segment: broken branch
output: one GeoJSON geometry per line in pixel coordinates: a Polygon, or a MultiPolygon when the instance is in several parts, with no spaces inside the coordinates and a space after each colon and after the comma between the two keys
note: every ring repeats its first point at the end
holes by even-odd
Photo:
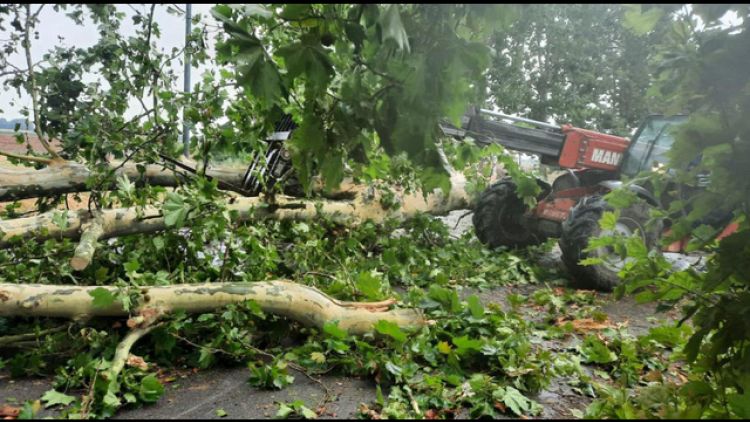
{"type": "MultiPolygon", "coordinates": [[[[283,280],[247,283],[218,283],[184,284],[145,288],[141,290],[144,308],[157,309],[164,313],[180,309],[190,313],[208,312],[226,305],[254,300],[264,312],[284,316],[308,326],[321,328],[328,322],[339,321],[339,327],[354,335],[361,335],[372,331],[375,324],[383,319],[405,328],[416,328],[428,323],[418,309],[375,310],[352,306],[344,301],[344,306],[317,289],[283,280]]],[[[96,289],[106,289],[113,295],[118,295],[118,288],[110,286],[101,287],[89,286],[22,284],[0,283],[0,316],[37,316],[71,318],[107,316],[111,317],[128,315],[119,299],[106,306],[94,306],[91,293],[96,289]]]]}
{"type": "Polygon", "coordinates": [[[75,250],[74,256],[71,260],[70,263],[73,269],[80,271],[84,269],[90,264],[97,246],[99,238],[104,234],[104,229],[101,215],[98,211],[96,217],[90,222],[81,226],[82,234],[79,244],[75,250]]]}
{"type": "MultiPolygon", "coordinates": [[[[0,348],[11,345],[31,340],[35,340],[45,335],[54,333],[62,331],[69,328],[69,325],[65,325],[63,326],[56,327],[49,329],[43,330],[37,333],[30,333],[14,335],[0,337],[0,348]]],[[[0,300],[2,300],[2,296],[0,296],[0,300]]]]}
{"type": "Polygon", "coordinates": [[[154,329],[158,325],[150,325],[143,327],[133,328],[118,345],[110,368],[105,374],[106,379],[109,380],[109,384],[108,389],[111,391],[117,391],[116,385],[119,374],[124,367],[130,354],[130,351],[133,345],[140,339],[154,329]]]}
{"type": "Polygon", "coordinates": [[[23,43],[28,70],[28,77],[30,85],[29,93],[31,97],[32,101],[34,124],[34,129],[42,145],[47,151],[51,155],[52,159],[61,159],[57,153],[49,144],[43,133],[40,118],[41,110],[40,112],[39,93],[36,83],[34,68],[34,64],[31,57],[31,46],[30,33],[33,22],[41,11],[42,7],[39,8],[36,13],[32,14],[30,4],[26,4],[26,18],[24,28],[24,43],[23,43]]]}
{"type": "MultiPolygon", "coordinates": [[[[240,197],[231,199],[227,205],[228,211],[236,211],[236,221],[247,221],[264,218],[270,218],[282,220],[311,220],[324,216],[340,224],[357,224],[368,219],[379,223],[387,218],[407,218],[422,212],[434,214],[444,214],[455,209],[468,208],[469,198],[463,188],[462,180],[454,179],[451,190],[446,195],[439,190],[424,196],[419,190],[408,194],[395,188],[395,197],[399,204],[399,208],[390,207],[386,208],[381,204],[382,192],[376,189],[360,185],[355,188],[356,196],[350,200],[315,200],[278,196],[274,204],[268,204],[260,197],[240,197]]],[[[66,213],[66,223],[61,226],[54,219],[56,212],[49,212],[35,216],[0,221],[0,246],[7,245],[12,237],[45,239],[56,237],[76,238],[81,237],[83,225],[88,223],[93,219],[86,209],[66,213]]],[[[97,232],[99,240],[128,234],[157,232],[166,228],[165,220],[160,209],[153,206],[146,206],[139,210],[132,208],[106,209],[100,211],[101,234],[97,232]]]]}
{"type": "Polygon", "coordinates": [[[0,151],[0,155],[16,159],[25,161],[42,163],[46,165],[51,164],[53,160],[49,158],[32,156],[26,155],[21,155],[8,152],[0,151]]]}

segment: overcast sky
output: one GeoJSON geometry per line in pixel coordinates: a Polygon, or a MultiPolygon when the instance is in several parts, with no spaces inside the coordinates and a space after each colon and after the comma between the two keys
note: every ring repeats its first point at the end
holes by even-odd
{"type": "MultiPolygon", "coordinates": [[[[87,18],[83,26],[77,25],[62,12],[55,12],[52,5],[46,5],[40,15],[40,22],[37,27],[40,39],[32,39],[32,59],[36,62],[55,45],[84,48],[94,45],[100,37],[95,26],[87,18]]],[[[154,21],[158,23],[162,38],[157,40],[156,48],[170,53],[173,47],[181,48],[184,46],[185,22],[184,15],[178,16],[168,13],[164,5],[158,5],[155,10],[154,21]]],[[[0,90],[0,116],[9,119],[21,117],[20,111],[24,105],[31,108],[31,101],[29,95],[18,96],[15,90],[6,91],[0,90]]],[[[118,9],[127,14],[121,25],[121,33],[126,36],[135,34],[136,28],[131,18],[135,13],[133,9],[127,5],[119,4],[118,9]]],[[[202,14],[202,22],[217,24],[209,12],[213,4],[192,4],[192,15],[202,14]]],[[[183,67],[181,58],[173,62],[173,70],[180,76],[176,87],[183,88],[183,67]]],[[[27,68],[25,57],[21,52],[10,57],[9,62],[23,69],[27,68]]],[[[134,4],[133,7],[145,15],[149,13],[150,5],[134,4]]],[[[191,78],[193,85],[205,69],[193,69],[191,78]]],[[[86,75],[83,82],[90,82],[96,79],[94,75],[86,75]]],[[[0,31],[0,40],[9,38],[7,31],[0,31]]],[[[132,114],[138,112],[137,101],[133,100],[132,114]]],[[[176,4],[181,10],[185,10],[185,4],[176,4]]],[[[32,11],[37,9],[39,5],[32,5],[32,11]]]]}

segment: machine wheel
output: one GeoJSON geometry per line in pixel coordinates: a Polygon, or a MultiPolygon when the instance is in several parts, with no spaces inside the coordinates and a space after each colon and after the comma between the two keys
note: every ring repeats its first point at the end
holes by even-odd
{"type": "MultiPolygon", "coordinates": [[[[559,243],[562,253],[562,260],[573,277],[572,285],[576,288],[611,291],[621,282],[618,273],[628,258],[600,264],[587,266],[578,264],[580,260],[590,257],[612,257],[613,251],[611,247],[602,247],[590,252],[584,252],[591,238],[597,237],[604,233],[599,225],[599,221],[604,211],[612,211],[611,207],[599,196],[583,197],[571,211],[567,219],[562,226],[562,236],[559,243]]],[[[638,203],[621,210],[614,232],[626,235],[630,235],[639,232],[649,250],[656,246],[663,227],[661,221],[647,228],[646,223],[649,219],[649,205],[645,203],[638,203]]]]}
{"type": "Polygon", "coordinates": [[[505,178],[488,188],[481,194],[474,211],[472,219],[476,235],[482,243],[491,248],[502,246],[515,247],[523,247],[541,243],[544,239],[539,237],[528,226],[524,214],[527,210],[527,206],[516,195],[516,186],[510,178],[505,178]]]}
{"type": "Polygon", "coordinates": [[[290,175],[284,183],[284,187],[283,190],[286,195],[297,197],[301,197],[305,196],[305,191],[300,182],[298,178],[295,174],[290,175]]]}

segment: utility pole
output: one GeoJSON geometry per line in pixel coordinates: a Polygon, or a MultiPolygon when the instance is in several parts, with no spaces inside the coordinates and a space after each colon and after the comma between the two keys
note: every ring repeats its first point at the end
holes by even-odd
{"type": "MultiPolygon", "coordinates": [[[[191,90],[191,73],[190,50],[188,45],[191,32],[191,4],[186,4],[185,31],[185,48],[184,71],[184,93],[190,94],[191,90]]],[[[183,108],[183,133],[184,155],[189,157],[190,129],[185,114],[185,108],[183,108]]]]}

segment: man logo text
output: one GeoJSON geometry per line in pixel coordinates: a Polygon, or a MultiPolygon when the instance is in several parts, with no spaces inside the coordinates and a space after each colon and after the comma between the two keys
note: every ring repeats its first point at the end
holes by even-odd
{"type": "Polygon", "coordinates": [[[606,150],[595,148],[592,155],[591,160],[593,162],[616,166],[619,164],[622,154],[620,153],[606,150]]]}

